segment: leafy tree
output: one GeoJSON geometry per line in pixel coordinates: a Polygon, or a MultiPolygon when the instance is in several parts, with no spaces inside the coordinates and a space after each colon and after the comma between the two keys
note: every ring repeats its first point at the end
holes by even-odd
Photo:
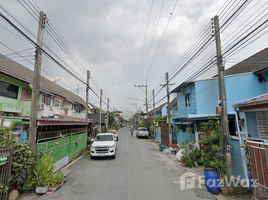
{"type": "Polygon", "coordinates": [[[115,126],[115,116],[114,112],[109,112],[109,122],[108,126],[109,128],[115,126]]]}

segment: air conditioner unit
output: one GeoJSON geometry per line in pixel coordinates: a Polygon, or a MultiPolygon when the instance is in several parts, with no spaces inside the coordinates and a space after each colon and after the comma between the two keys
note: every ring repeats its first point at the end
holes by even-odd
{"type": "Polygon", "coordinates": [[[39,105],[38,103],[38,109],[40,110],[44,110],[45,106],[45,104],[44,103],[40,103],[39,105]]]}

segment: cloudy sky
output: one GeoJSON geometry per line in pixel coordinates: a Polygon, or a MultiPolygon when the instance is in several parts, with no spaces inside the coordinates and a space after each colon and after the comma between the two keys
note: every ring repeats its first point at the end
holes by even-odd
{"type": "MultiPolygon", "coordinates": [[[[38,12],[42,10],[47,16],[46,26],[43,37],[43,48],[51,53],[57,60],[71,71],[86,81],[86,70],[90,70],[91,76],[90,83],[94,91],[99,95],[102,88],[105,103],[109,97],[111,107],[122,111],[127,119],[135,109],[137,102],[137,108],[144,110],[145,93],[135,85],[147,84],[149,101],[152,97],[152,90],[159,91],[165,80],[165,72],[175,73],[179,68],[173,68],[191,45],[198,44],[197,39],[207,26],[215,15],[219,15],[220,23],[224,21],[233,8],[237,9],[239,5],[234,4],[239,1],[217,0],[189,0],[185,1],[171,0],[79,0],[75,1],[61,0],[23,0],[17,1],[1,0],[0,12],[3,14],[21,29],[32,39],[36,42],[38,12]],[[71,50],[77,59],[74,63],[55,42],[56,32],[67,49],[71,50]]],[[[27,67],[33,70],[34,52],[34,46],[4,20],[0,19],[0,52],[27,67]],[[13,53],[20,51],[21,58],[13,53]]],[[[228,37],[244,23],[249,23],[249,19],[257,19],[253,14],[257,13],[267,19],[267,0],[253,0],[246,4],[225,29],[221,37],[223,45],[228,46],[228,37]]],[[[85,99],[85,86],[65,72],[47,57],[42,56],[42,75],[53,81],[60,79],[57,83],[71,91],[76,92],[85,99]]],[[[267,35],[263,31],[261,37],[225,60],[226,68],[267,47],[267,35]]],[[[197,64],[202,60],[214,59],[212,54],[211,58],[206,57],[210,51],[215,54],[215,45],[212,41],[207,47],[203,57],[199,57],[192,66],[179,73],[171,82],[177,85],[184,81],[183,77],[190,76],[197,64]]],[[[167,94],[164,88],[156,97],[157,106],[166,100],[159,101],[167,94]]],[[[97,106],[101,106],[98,97],[90,91],[90,101],[97,106]]],[[[200,78],[207,78],[216,73],[216,65],[213,67],[200,78]]],[[[107,105],[101,105],[106,109],[107,105]]]]}

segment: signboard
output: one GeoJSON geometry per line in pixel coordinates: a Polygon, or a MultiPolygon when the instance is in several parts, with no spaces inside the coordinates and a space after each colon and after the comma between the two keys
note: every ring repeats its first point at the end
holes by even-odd
{"type": "Polygon", "coordinates": [[[8,103],[1,103],[0,106],[0,111],[8,112],[17,113],[21,113],[22,110],[22,106],[10,104],[8,103]]]}

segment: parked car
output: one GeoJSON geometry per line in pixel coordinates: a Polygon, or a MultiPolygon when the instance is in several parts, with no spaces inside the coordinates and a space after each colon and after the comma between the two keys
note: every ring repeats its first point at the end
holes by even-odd
{"type": "Polygon", "coordinates": [[[148,130],[144,127],[139,127],[136,133],[136,136],[137,138],[144,137],[148,139],[149,134],[148,130]]]}
{"type": "Polygon", "coordinates": [[[118,131],[114,130],[109,130],[108,133],[113,133],[116,141],[118,141],[119,137],[118,139],[118,131]]]}
{"type": "Polygon", "coordinates": [[[116,156],[116,152],[117,146],[116,142],[114,138],[114,134],[112,133],[99,133],[95,138],[93,143],[92,143],[90,151],[91,157],[91,158],[98,157],[106,157],[110,156],[113,158],[117,157],[116,156]]]}

